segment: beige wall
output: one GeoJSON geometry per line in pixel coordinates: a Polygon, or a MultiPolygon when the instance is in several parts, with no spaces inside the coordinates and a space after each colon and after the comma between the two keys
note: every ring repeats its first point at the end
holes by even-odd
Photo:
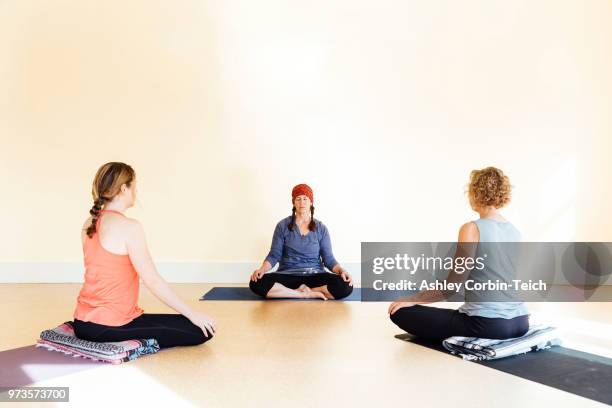
{"type": "Polygon", "coordinates": [[[517,189],[508,213],[529,240],[612,240],[612,163],[612,73],[612,1],[493,1],[270,1],[41,1],[7,0],[0,2],[0,212],[0,261],[79,261],[79,229],[90,207],[90,183],[99,164],[116,159],[133,164],[139,175],[139,204],[130,213],[144,222],[155,258],[159,260],[252,261],[265,257],[274,224],[290,210],[289,193],[293,184],[305,181],[314,187],[318,215],[330,228],[337,258],[345,262],[359,260],[360,240],[452,241],[460,224],[472,218],[463,193],[469,170],[491,164],[506,170],[517,189]]]}

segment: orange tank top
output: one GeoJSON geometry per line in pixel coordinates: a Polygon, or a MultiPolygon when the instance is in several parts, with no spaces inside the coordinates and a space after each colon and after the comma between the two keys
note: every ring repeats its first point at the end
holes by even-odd
{"type": "MultiPolygon", "coordinates": [[[[85,271],[84,283],[77,299],[77,304],[74,314],[74,318],[81,320],[109,326],[123,326],[142,314],[143,310],[138,307],[139,287],[139,277],[128,255],[120,255],[112,253],[103,248],[99,239],[99,227],[102,216],[97,219],[96,232],[91,238],[87,237],[83,246],[85,271]]],[[[102,209],[101,213],[110,212],[124,216],[120,212],[102,209]]]]}

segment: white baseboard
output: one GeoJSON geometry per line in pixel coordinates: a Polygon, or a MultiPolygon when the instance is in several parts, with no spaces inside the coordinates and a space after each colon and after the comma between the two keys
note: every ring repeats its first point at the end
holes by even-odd
{"type": "MultiPolygon", "coordinates": [[[[248,283],[250,274],[259,266],[260,262],[176,262],[156,262],[159,273],[170,283],[248,283]]],[[[83,283],[84,268],[82,262],[0,262],[0,283],[83,283]]],[[[354,278],[355,283],[360,283],[360,263],[349,263],[344,265],[354,278]]]]}

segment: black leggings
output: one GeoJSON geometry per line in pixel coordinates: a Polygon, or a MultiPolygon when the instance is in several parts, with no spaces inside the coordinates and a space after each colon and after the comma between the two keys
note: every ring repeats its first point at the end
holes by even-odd
{"type": "Polygon", "coordinates": [[[349,296],[352,292],[353,288],[338,275],[326,272],[322,273],[296,275],[292,275],[280,273],[267,273],[255,282],[251,280],[249,284],[250,289],[259,296],[265,297],[275,283],[279,283],[288,288],[292,289],[296,289],[303,284],[311,288],[327,285],[327,289],[335,299],[341,299],[349,296]]]}
{"type": "Polygon", "coordinates": [[[431,340],[442,340],[454,336],[476,337],[494,339],[505,339],[523,336],[529,330],[529,323],[528,314],[510,319],[498,318],[490,318],[475,316],[470,316],[453,309],[446,309],[416,305],[411,307],[403,307],[390,316],[391,320],[403,330],[418,337],[431,340]]]}
{"type": "Polygon", "coordinates": [[[133,339],[148,339],[152,338],[157,340],[161,348],[181,346],[199,345],[211,339],[211,334],[206,337],[201,329],[184,316],[179,314],[144,314],[122,326],[110,326],[102,325],[91,322],[86,322],[74,319],[74,328],[76,337],[86,340],[100,342],[116,342],[133,339]]]}

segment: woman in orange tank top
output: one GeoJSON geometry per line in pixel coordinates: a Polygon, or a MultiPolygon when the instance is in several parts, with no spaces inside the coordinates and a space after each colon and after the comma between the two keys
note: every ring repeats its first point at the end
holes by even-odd
{"type": "Polygon", "coordinates": [[[104,342],[154,338],[162,348],[201,344],[213,337],[216,323],[208,316],[192,309],[176,295],[158,273],[147,248],[144,232],[140,223],[125,216],[124,212],[134,204],[136,192],[135,172],[129,165],[111,161],[100,168],[95,177],[92,189],[94,204],[90,212],[91,216],[86,220],[81,234],[83,246],[85,270],[85,279],[76,303],[74,327],[76,336],[86,340],[104,342]],[[140,278],[156,297],[181,314],[147,314],[138,306],[139,284],[140,278]]]}

